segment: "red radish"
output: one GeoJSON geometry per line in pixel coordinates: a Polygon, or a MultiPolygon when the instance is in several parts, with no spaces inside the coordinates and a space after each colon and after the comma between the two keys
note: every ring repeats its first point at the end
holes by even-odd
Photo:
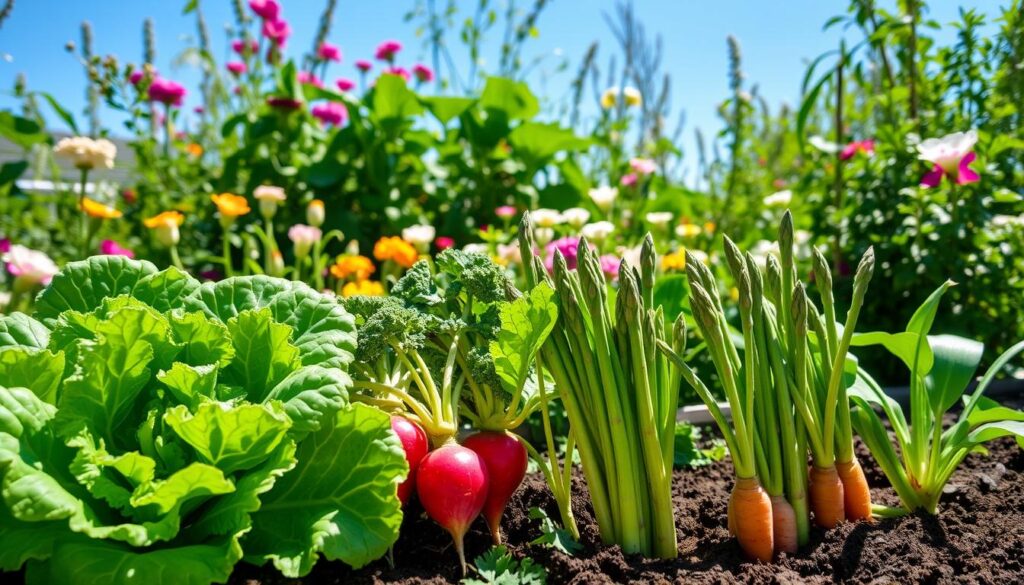
{"type": "Polygon", "coordinates": [[[487,497],[489,483],[486,468],[480,457],[473,451],[454,443],[449,443],[429,453],[421,460],[417,473],[417,490],[420,501],[429,516],[449,532],[453,538],[464,576],[466,568],[463,546],[463,536],[482,509],[487,497]]]}
{"type": "Polygon", "coordinates": [[[500,520],[509,499],[522,482],[526,474],[528,459],[527,451],[517,439],[508,433],[483,431],[468,437],[462,444],[477,453],[485,464],[490,484],[483,512],[496,546],[501,544],[500,520]]]}
{"type": "Polygon", "coordinates": [[[404,417],[396,415],[391,415],[391,428],[401,441],[409,467],[409,472],[406,480],[398,486],[398,496],[403,506],[407,503],[414,487],[416,484],[415,479],[418,466],[429,450],[428,440],[426,434],[420,426],[404,417]]]}

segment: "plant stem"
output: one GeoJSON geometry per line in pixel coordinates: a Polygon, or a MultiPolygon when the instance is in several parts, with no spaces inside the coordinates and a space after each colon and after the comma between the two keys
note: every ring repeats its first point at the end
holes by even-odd
{"type": "Polygon", "coordinates": [[[231,256],[230,233],[230,226],[224,226],[223,233],[222,243],[223,261],[223,265],[225,269],[225,277],[233,277],[233,270],[231,256]]]}
{"type": "Polygon", "coordinates": [[[84,207],[84,202],[86,191],[87,180],[89,168],[82,168],[80,175],[80,188],[78,196],[78,203],[77,207],[80,218],[79,227],[79,236],[80,254],[83,259],[88,256],[88,241],[89,237],[88,222],[88,217],[84,207]]]}
{"type": "Polygon", "coordinates": [[[180,270],[185,271],[179,256],[177,248],[177,245],[170,246],[169,251],[173,265],[180,270]]]}

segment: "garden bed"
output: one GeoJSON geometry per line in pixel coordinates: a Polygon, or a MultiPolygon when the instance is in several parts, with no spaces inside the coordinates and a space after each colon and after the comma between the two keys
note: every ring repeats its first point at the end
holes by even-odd
{"type": "MultiPolygon", "coordinates": [[[[529,556],[547,569],[550,583],[724,583],[832,582],[838,580],[857,582],[909,582],[1008,583],[1024,580],[1024,560],[1020,553],[1024,540],[1024,452],[1009,438],[991,443],[990,456],[971,454],[955,474],[942,500],[940,517],[913,516],[864,524],[844,524],[830,533],[814,529],[810,545],[795,557],[784,556],[771,566],[746,563],[725,528],[725,497],[732,484],[731,465],[727,460],[702,468],[675,472],[673,488],[680,557],[669,562],[624,555],[618,547],[601,547],[593,517],[582,496],[584,488],[580,477],[575,478],[575,505],[585,550],[573,558],[543,546],[527,544],[539,535],[538,522],[528,518],[528,509],[538,505],[557,518],[557,510],[541,475],[531,474],[511,502],[503,523],[510,549],[518,556],[529,556]]],[[[445,583],[458,581],[458,566],[450,538],[414,505],[407,516],[401,537],[394,550],[394,569],[384,559],[356,572],[339,563],[320,562],[309,577],[299,580],[284,580],[271,569],[240,565],[231,582],[240,585],[375,583],[445,583]]],[[[480,519],[467,537],[467,556],[474,557],[485,550],[490,540],[480,519]]],[[[885,486],[886,480],[861,445],[858,452],[872,486],[885,486]]],[[[895,505],[896,499],[888,488],[874,487],[873,496],[876,501],[895,505]]]]}

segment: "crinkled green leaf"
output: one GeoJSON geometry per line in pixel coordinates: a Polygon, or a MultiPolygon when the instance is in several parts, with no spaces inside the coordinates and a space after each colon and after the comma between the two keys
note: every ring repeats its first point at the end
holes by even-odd
{"type": "Polygon", "coordinates": [[[324,420],[332,420],[335,413],[348,404],[348,389],[352,381],[345,372],[336,368],[323,368],[319,366],[303,366],[290,374],[273,388],[265,399],[283,402],[285,410],[292,422],[292,432],[300,435],[320,429],[324,420]]]}
{"type": "Polygon", "coordinates": [[[462,580],[464,585],[545,585],[547,576],[546,570],[541,566],[536,564],[528,557],[520,561],[514,558],[503,544],[490,549],[475,559],[474,563],[480,578],[470,578],[462,580]]]}
{"type": "MultiPolygon", "coordinates": [[[[56,410],[52,405],[47,403],[32,391],[26,388],[8,388],[0,385],[0,433],[5,433],[17,439],[27,432],[35,432],[41,430],[49,420],[53,418],[56,410]]],[[[2,460],[0,460],[0,471],[2,471],[2,460]]]]}
{"type": "Polygon", "coordinates": [[[176,310],[168,314],[169,322],[175,338],[184,345],[176,359],[189,365],[196,366],[215,364],[222,366],[229,364],[235,352],[226,325],[212,320],[200,312],[186,313],[181,310],[176,310]]]}
{"type": "Polygon", "coordinates": [[[541,283],[532,289],[528,294],[510,303],[503,304],[500,309],[501,328],[495,340],[490,343],[490,353],[493,359],[496,373],[509,393],[516,394],[521,391],[527,379],[535,355],[550,333],[557,319],[557,307],[553,299],[554,291],[545,283],[541,283]]]}
{"type": "Polygon", "coordinates": [[[254,310],[267,307],[276,295],[290,288],[293,284],[287,280],[258,275],[254,276],[228,278],[217,282],[205,282],[185,300],[185,308],[190,311],[200,310],[225,322],[246,310],[254,310]]]}
{"type": "Polygon", "coordinates": [[[55,354],[45,349],[32,349],[24,347],[10,347],[0,351],[0,383],[10,387],[23,387],[32,390],[35,394],[48,403],[55,404],[65,365],[64,353],[55,354]]]}
{"type": "Polygon", "coordinates": [[[231,318],[227,324],[234,350],[234,356],[223,372],[222,382],[239,386],[245,389],[250,401],[261,402],[276,385],[299,367],[299,350],[290,343],[291,327],[273,321],[269,308],[254,311],[246,310],[231,318]]]}
{"type": "Polygon", "coordinates": [[[216,400],[216,388],[218,371],[216,365],[191,366],[181,362],[175,362],[170,370],[162,371],[157,375],[157,379],[164,384],[177,401],[192,410],[199,406],[203,398],[216,400]]]}
{"type": "Polygon", "coordinates": [[[166,479],[154,481],[141,486],[134,491],[131,498],[131,506],[138,508],[149,506],[155,506],[157,514],[165,514],[194,498],[227,494],[234,491],[234,485],[219,468],[199,462],[194,462],[175,472],[166,479]]]}
{"type": "Polygon", "coordinates": [[[46,326],[29,316],[22,313],[14,313],[9,315],[0,315],[0,347],[24,347],[40,349],[47,348],[49,341],[49,331],[46,326]]]}
{"type": "Polygon", "coordinates": [[[104,255],[94,256],[86,260],[68,263],[52,280],[50,284],[38,295],[35,304],[36,315],[44,321],[55,319],[62,311],[71,310],[90,312],[99,306],[105,298],[132,293],[143,278],[157,272],[156,267],[150,262],[130,259],[123,256],[104,255]]]}
{"type": "Polygon", "coordinates": [[[103,500],[113,507],[125,510],[129,508],[129,503],[133,492],[136,488],[153,480],[155,476],[156,463],[153,459],[133,450],[116,456],[110,454],[102,446],[97,444],[86,431],[68,441],[69,446],[79,449],[69,469],[77,481],[88,489],[93,496],[103,500]]]}
{"type": "Polygon", "coordinates": [[[151,306],[161,312],[166,312],[183,307],[185,298],[189,297],[201,286],[200,282],[188,274],[174,267],[170,267],[162,271],[153,274],[149,274],[140,279],[132,293],[133,297],[151,306]]]}
{"type": "Polygon", "coordinates": [[[379,410],[360,403],[336,414],[336,422],[311,435],[300,444],[297,454],[298,464],[263,497],[263,506],[253,516],[253,530],[243,539],[246,555],[258,561],[271,560],[286,576],[295,577],[308,574],[321,551],[329,559],[339,559],[357,568],[381,556],[397,539],[402,517],[400,505],[396,495],[397,485],[409,472],[400,442],[390,430],[390,416],[379,410]]]}
{"type": "Polygon", "coordinates": [[[164,420],[180,438],[192,447],[202,461],[215,466],[227,474],[253,467],[265,460],[284,439],[291,424],[279,403],[251,404],[232,406],[222,403],[204,403],[192,414],[183,404],[170,409],[164,415],[164,420]]]}
{"type": "Polygon", "coordinates": [[[67,524],[58,521],[46,522],[23,522],[11,516],[4,505],[0,504],[0,571],[16,571],[27,561],[31,559],[46,560],[52,553],[53,543],[67,532],[67,524]]]}

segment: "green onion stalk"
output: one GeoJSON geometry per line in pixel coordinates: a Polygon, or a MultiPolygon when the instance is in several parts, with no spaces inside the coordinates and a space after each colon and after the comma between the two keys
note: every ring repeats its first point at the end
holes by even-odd
{"type": "Polygon", "coordinates": [[[619,288],[611,300],[598,255],[583,238],[579,242],[576,270],[569,269],[562,254],[555,252],[553,276],[549,276],[540,259],[528,252],[536,248],[529,214],[524,214],[519,231],[520,247],[529,258],[523,263],[527,284],[531,288],[544,281],[554,285],[559,308],[557,322],[539,354],[552,379],[566,409],[572,435],[577,445],[603,542],[620,545],[625,552],[667,558],[678,556],[671,488],[676,406],[680,377],[658,345],[674,346],[674,328],[667,328],[662,310],[653,308],[655,253],[651,235],[644,240],[639,269],[622,262],[619,269],[619,288]]]}

